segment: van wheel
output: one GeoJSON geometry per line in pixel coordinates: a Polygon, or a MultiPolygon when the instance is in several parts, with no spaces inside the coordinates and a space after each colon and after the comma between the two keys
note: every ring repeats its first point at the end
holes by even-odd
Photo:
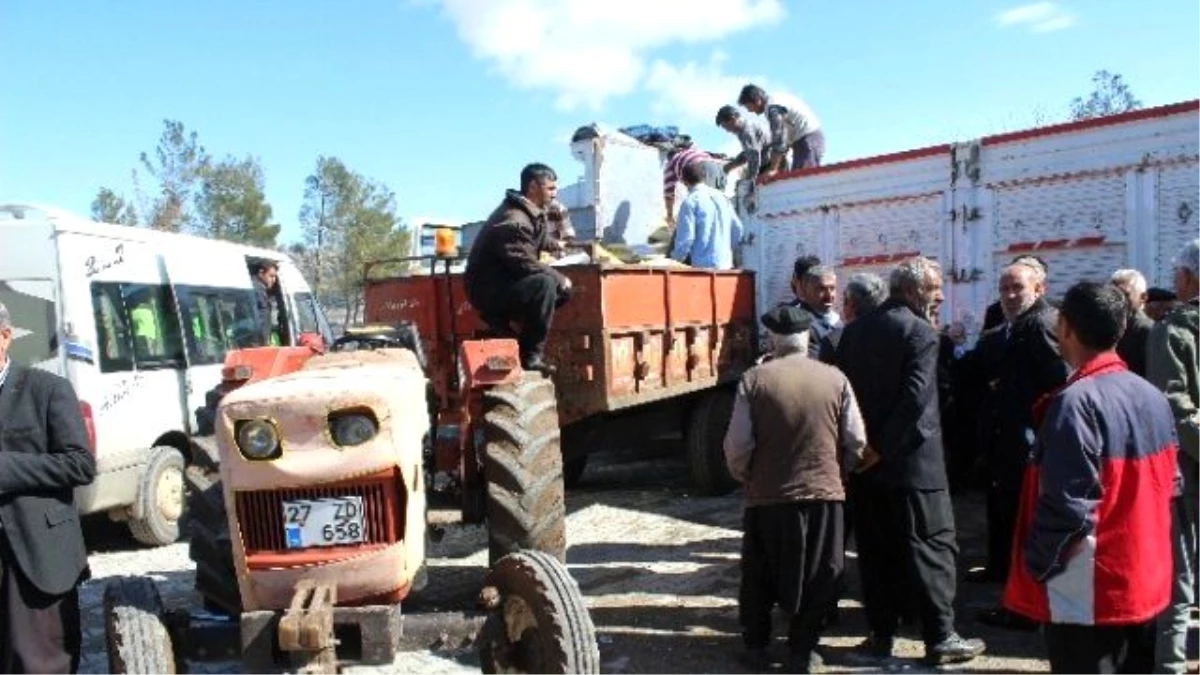
{"type": "Polygon", "coordinates": [[[141,543],[153,546],[167,545],[178,540],[180,531],[179,523],[184,511],[183,479],[185,463],[181,452],[173,447],[159,446],[151,450],[152,455],[141,481],[138,498],[140,502],[142,517],[129,520],[129,528],[134,538],[141,543]]]}

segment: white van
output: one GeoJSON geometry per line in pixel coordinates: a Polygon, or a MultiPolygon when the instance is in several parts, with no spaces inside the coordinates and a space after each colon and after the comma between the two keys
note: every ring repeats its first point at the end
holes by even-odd
{"type": "Polygon", "coordinates": [[[264,338],[250,269],[264,259],[278,263],[276,335],[280,344],[295,345],[306,332],[330,341],[329,326],[302,274],[289,257],[278,251],[134,227],[98,223],[49,207],[0,204],[0,300],[9,308],[15,332],[10,355],[16,362],[63,375],[75,386],[98,466],[95,481],[75,494],[81,513],[107,512],[114,520],[127,521],[136,540],[157,546],[177,540],[183,504],[183,468],[190,458],[189,436],[197,433],[196,410],[204,408],[206,394],[219,383],[226,350],[261,345],[264,338]]]}

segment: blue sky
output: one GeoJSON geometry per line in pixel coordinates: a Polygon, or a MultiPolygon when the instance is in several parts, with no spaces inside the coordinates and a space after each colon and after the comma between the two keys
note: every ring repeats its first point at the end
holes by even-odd
{"type": "Polygon", "coordinates": [[[568,183],[581,173],[566,144],[571,131],[583,124],[675,123],[710,148],[723,149],[730,139],[712,125],[714,111],[750,79],[804,98],[823,120],[829,162],[1013,130],[1064,117],[1071,97],[1087,93],[1094,70],[1120,72],[1147,107],[1200,97],[1200,4],[1193,0],[1063,0],[1056,2],[921,0],[912,2],[737,0],[420,0],[292,1],[6,0],[0,4],[0,201],[42,202],[86,214],[97,189],[104,184],[131,196],[130,172],[142,150],[152,151],[166,118],[184,121],[214,156],[254,154],[265,166],[267,193],[286,241],[297,239],[303,183],[320,154],[332,155],[394,189],[402,217],[457,222],[485,217],[527,161],[549,161],[568,183]]]}

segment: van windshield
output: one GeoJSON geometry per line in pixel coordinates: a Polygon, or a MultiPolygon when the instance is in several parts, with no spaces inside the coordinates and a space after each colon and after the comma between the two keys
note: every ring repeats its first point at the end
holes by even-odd
{"type": "Polygon", "coordinates": [[[53,282],[48,279],[0,281],[0,301],[8,310],[14,333],[9,353],[14,362],[29,367],[58,357],[57,314],[53,282]]]}

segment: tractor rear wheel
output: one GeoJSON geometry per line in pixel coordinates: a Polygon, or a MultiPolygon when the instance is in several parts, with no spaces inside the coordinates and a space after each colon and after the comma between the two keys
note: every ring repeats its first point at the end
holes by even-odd
{"type": "Polygon", "coordinates": [[[600,660],[595,630],[578,585],[559,561],[543,552],[527,551],[506,556],[498,561],[489,573],[485,582],[484,598],[490,598],[489,611],[480,635],[481,666],[484,673],[600,673],[600,660]]]}
{"type": "Polygon", "coordinates": [[[693,407],[686,432],[686,448],[694,487],[703,495],[716,496],[727,494],[736,487],[736,483],[729,473],[723,450],[723,442],[732,414],[735,392],[732,387],[724,387],[706,392],[693,407]]]}
{"type": "Polygon", "coordinates": [[[240,616],[242,608],[224,500],[222,484],[215,469],[206,470],[196,465],[187,468],[185,475],[188,491],[187,527],[189,534],[189,556],[196,566],[195,587],[202,598],[206,609],[225,613],[231,616],[240,616]]]}
{"type": "Polygon", "coordinates": [[[563,563],[566,551],[564,486],[559,424],[553,382],[541,375],[527,372],[514,382],[483,391],[483,419],[484,445],[482,456],[487,495],[486,506],[489,534],[490,561],[494,563],[507,554],[523,550],[543,551],[563,563]]]}
{"type": "Polygon", "coordinates": [[[165,622],[162,602],[154,582],[144,577],[119,577],[106,584],[103,597],[103,612],[110,673],[176,673],[175,651],[165,622]]]}

